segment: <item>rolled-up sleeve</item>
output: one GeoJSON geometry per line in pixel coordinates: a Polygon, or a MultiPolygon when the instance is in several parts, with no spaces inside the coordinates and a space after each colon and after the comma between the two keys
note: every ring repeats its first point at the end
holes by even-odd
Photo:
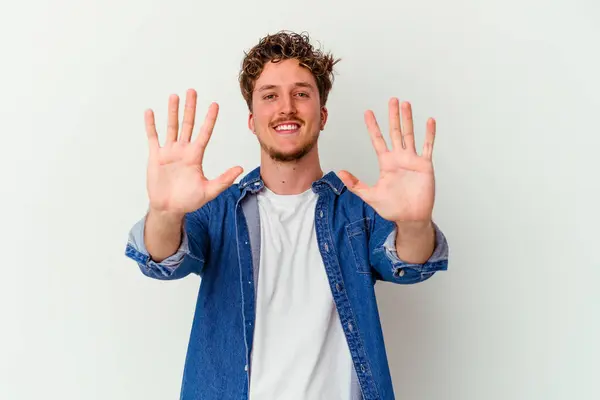
{"type": "Polygon", "coordinates": [[[200,275],[204,264],[204,257],[208,236],[208,211],[204,208],[192,213],[186,214],[184,221],[180,246],[174,254],[159,262],[152,260],[145,246],[144,237],[144,231],[147,215],[135,223],[130,230],[125,251],[125,255],[137,263],[142,273],[149,277],[161,280],[171,280],[183,278],[191,273],[200,275]]]}
{"type": "Polygon", "coordinates": [[[438,271],[447,270],[448,266],[449,250],[448,242],[443,232],[437,224],[433,223],[435,231],[435,247],[433,253],[427,261],[419,264],[406,262],[399,258],[396,248],[396,240],[397,232],[396,225],[388,221],[377,223],[377,220],[382,217],[376,216],[375,221],[376,226],[372,234],[370,241],[372,266],[376,269],[382,280],[402,284],[408,284],[421,282],[428,279],[438,271]]]}

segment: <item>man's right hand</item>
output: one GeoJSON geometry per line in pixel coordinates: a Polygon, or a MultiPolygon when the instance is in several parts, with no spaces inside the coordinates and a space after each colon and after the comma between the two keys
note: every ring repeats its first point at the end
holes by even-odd
{"type": "Polygon", "coordinates": [[[194,125],[196,109],[196,92],[190,88],[187,93],[182,126],[180,131],[178,116],[179,97],[173,94],[169,99],[167,136],[164,146],[160,147],[153,111],[148,109],[145,114],[145,122],[150,151],[147,173],[147,188],[150,206],[145,225],[144,243],[152,259],[159,262],[175,253],[181,242],[183,221],[185,214],[197,210],[231,186],[243,170],[240,166],[233,167],[215,179],[209,180],[205,177],[202,166],[204,152],[213,130],[218,115],[218,107],[216,103],[211,104],[204,122],[195,140],[191,140],[194,125]]]}
{"type": "Polygon", "coordinates": [[[160,146],[156,129],[153,111],[148,109],[145,114],[145,122],[147,135],[149,143],[149,159],[147,171],[147,188],[151,210],[162,214],[183,217],[186,213],[195,211],[227,189],[244,170],[239,166],[233,167],[215,179],[209,181],[204,174],[202,164],[205,149],[212,133],[218,115],[218,106],[215,102],[210,106],[204,121],[195,140],[191,140],[195,121],[197,93],[192,88],[187,92],[182,126],[180,130],[178,113],[179,97],[175,95],[170,96],[168,108],[168,126],[166,140],[164,146],[160,146]]]}

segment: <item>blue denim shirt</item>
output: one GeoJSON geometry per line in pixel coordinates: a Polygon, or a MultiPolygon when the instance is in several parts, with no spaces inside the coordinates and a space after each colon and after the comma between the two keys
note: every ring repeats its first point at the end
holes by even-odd
{"type": "MultiPolygon", "coordinates": [[[[265,186],[257,168],[205,206],[186,215],[181,245],[177,253],[159,263],[152,261],[144,245],[143,235],[145,218],[141,219],[130,231],[125,254],[136,262],[144,275],[161,280],[181,279],[192,273],[199,275],[201,280],[185,363],[180,398],[186,400],[248,399],[255,313],[255,298],[260,252],[260,226],[256,194],[265,186]]],[[[446,270],[448,263],[448,245],[445,237],[436,224],[436,247],[430,259],[422,264],[405,263],[398,258],[395,247],[396,224],[382,218],[367,204],[347,189],[335,173],[330,172],[311,186],[318,195],[315,216],[316,235],[333,297],[343,328],[354,366],[354,377],[360,396],[365,400],[395,399],[373,285],[379,280],[401,284],[413,284],[428,279],[437,271],[446,270]]]]}

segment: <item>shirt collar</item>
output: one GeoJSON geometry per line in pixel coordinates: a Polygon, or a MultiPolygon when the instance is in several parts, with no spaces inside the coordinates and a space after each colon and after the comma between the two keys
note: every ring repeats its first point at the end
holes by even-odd
{"type": "MultiPolygon", "coordinates": [[[[323,188],[327,188],[333,191],[337,195],[341,194],[345,186],[336,174],[332,171],[323,176],[322,178],[312,183],[312,189],[316,192],[323,188]]],[[[264,188],[264,183],[260,174],[260,167],[256,167],[256,168],[243,177],[239,184],[239,188],[243,191],[249,191],[252,193],[256,193],[264,188]]]]}

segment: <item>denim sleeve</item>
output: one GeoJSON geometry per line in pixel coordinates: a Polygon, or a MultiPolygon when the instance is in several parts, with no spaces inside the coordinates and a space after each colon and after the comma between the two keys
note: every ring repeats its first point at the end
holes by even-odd
{"type": "Polygon", "coordinates": [[[171,280],[180,279],[192,273],[201,275],[205,257],[208,240],[208,218],[209,212],[205,207],[195,212],[186,214],[183,226],[181,244],[177,251],[172,255],[160,262],[155,262],[150,256],[144,244],[144,229],[147,215],[134,224],[129,232],[125,255],[136,262],[144,275],[158,280],[171,280]]]}
{"type": "Polygon", "coordinates": [[[371,260],[372,267],[378,272],[380,279],[385,281],[402,284],[409,284],[421,282],[427,280],[438,271],[447,270],[448,266],[449,248],[447,240],[444,234],[437,224],[433,223],[435,231],[436,241],[434,251],[428,260],[421,264],[409,263],[400,259],[396,250],[396,239],[397,229],[395,224],[386,220],[375,214],[370,240],[371,260]]]}

